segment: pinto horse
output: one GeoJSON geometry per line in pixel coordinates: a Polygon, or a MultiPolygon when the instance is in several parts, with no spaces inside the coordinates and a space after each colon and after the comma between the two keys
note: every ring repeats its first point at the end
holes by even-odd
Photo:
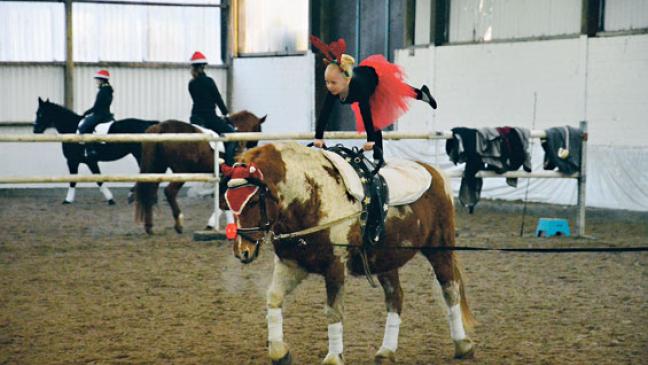
{"type": "MultiPolygon", "coordinates": [[[[118,143],[96,144],[97,158],[86,158],[85,153],[85,146],[78,143],[62,143],[62,149],[70,174],[77,174],[80,163],[85,163],[93,174],[101,174],[97,161],[114,161],[132,154],[139,164],[141,151],[140,143],[118,143]]],[[[52,126],[61,134],[75,134],[79,123],[83,117],[68,109],[52,102],[48,99],[44,101],[39,97],[39,104],[33,129],[34,133],[40,134],[52,126]]],[[[121,133],[144,133],[146,129],[159,122],[156,121],[148,121],[131,118],[113,122],[108,130],[108,134],[121,133]]],[[[71,181],[63,204],[71,204],[74,200],[76,183],[71,181]]],[[[112,194],[101,182],[97,182],[99,188],[110,205],[115,204],[112,194]]]]}
{"type": "MultiPolygon", "coordinates": [[[[176,173],[214,173],[214,154],[208,142],[148,142],[142,144],[142,155],[140,167],[140,173],[163,173],[169,168],[176,173]]],[[[153,220],[153,206],[157,201],[157,193],[158,183],[136,183],[136,195],[135,219],[137,223],[143,222],[145,230],[148,234],[152,234],[153,220]]],[[[238,132],[261,132],[261,126],[267,116],[260,118],[248,111],[241,111],[228,116],[238,132]]],[[[177,201],[177,194],[185,182],[171,182],[164,190],[165,196],[171,208],[175,222],[174,227],[179,234],[183,232],[183,216],[177,201]]],[[[168,120],[147,129],[145,133],[202,133],[201,130],[190,124],[175,120],[168,120]]],[[[245,148],[251,148],[257,145],[257,141],[250,142],[239,142],[237,150],[240,154],[245,148]]],[[[208,229],[213,228],[216,216],[212,215],[207,226],[208,229]]]]}
{"type": "MultiPolygon", "coordinates": [[[[244,263],[250,263],[258,256],[260,245],[272,243],[275,254],[272,282],[267,292],[267,310],[269,354],[273,364],[290,364],[292,360],[287,345],[283,342],[282,309],[283,300],[309,274],[323,275],[327,294],[325,309],[328,322],[329,351],[322,364],[344,364],[342,332],[344,285],[347,274],[364,275],[362,240],[358,214],[362,204],[348,194],[339,172],[321,152],[295,143],[284,144],[269,144],[249,150],[238,159],[244,164],[231,167],[223,166],[223,173],[231,178],[225,195],[228,203],[235,214],[239,234],[233,245],[234,255],[244,263]]],[[[455,228],[452,192],[442,172],[429,165],[420,163],[432,177],[432,183],[419,199],[408,205],[389,207],[386,217],[384,238],[374,246],[364,248],[370,272],[376,274],[384,291],[387,314],[383,343],[375,355],[376,362],[395,361],[403,297],[398,270],[418,252],[430,262],[441,286],[448,311],[448,320],[456,358],[471,357],[474,351],[474,344],[465,332],[464,325],[471,327],[474,321],[466,299],[461,270],[454,251],[437,248],[442,247],[453,247],[455,243],[455,228]]]]}

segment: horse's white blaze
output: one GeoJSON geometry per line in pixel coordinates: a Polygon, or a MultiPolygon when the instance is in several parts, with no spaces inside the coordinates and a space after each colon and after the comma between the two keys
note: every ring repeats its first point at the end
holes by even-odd
{"type": "Polygon", "coordinates": [[[462,316],[460,306],[460,304],[455,304],[448,309],[448,320],[450,329],[451,337],[454,341],[464,340],[466,337],[462,320],[462,316]]]}
{"type": "Polygon", "coordinates": [[[394,312],[389,312],[387,315],[383,340],[382,347],[393,352],[397,351],[398,343],[398,339],[400,324],[401,322],[399,314],[394,312]]]}
{"type": "Polygon", "coordinates": [[[113,199],[113,195],[112,194],[105,184],[100,187],[100,190],[106,200],[111,200],[113,199]]]}
{"type": "MultiPolygon", "coordinates": [[[[232,211],[228,210],[225,211],[226,223],[229,224],[234,223],[234,215],[232,211]]],[[[213,215],[215,221],[216,212],[215,214],[215,212],[211,215],[213,215]]]]}
{"type": "Polygon", "coordinates": [[[328,326],[329,354],[338,355],[343,353],[343,329],[342,322],[336,322],[338,323],[330,324],[328,326]]]}
{"type": "Polygon", "coordinates": [[[74,202],[75,198],[75,187],[69,187],[67,193],[65,200],[67,202],[74,202]]]}

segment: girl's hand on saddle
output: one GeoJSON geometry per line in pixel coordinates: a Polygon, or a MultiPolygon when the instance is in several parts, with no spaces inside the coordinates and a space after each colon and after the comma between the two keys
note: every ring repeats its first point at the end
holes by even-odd
{"type": "Polygon", "coordinates": [[[368,151],[372,150],[375,144],[375,142],[368,141],[363,145],[363,149],[366,151],[368,151]]]}
{"type": "Polygon", "coordinates": [[[313,146],[319,148],[323,148],[325,145],[324,140],[320,139],[314,139],[313,142],[313,146]]]}

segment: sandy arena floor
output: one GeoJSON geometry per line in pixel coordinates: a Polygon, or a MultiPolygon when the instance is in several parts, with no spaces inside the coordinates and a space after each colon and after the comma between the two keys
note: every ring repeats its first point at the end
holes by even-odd
{"type": "MultiPolygon", "coordinates": [[[[172,230],[172,220],[166,202],[156,209],[156,235],[149,237],[133,221],[133,207],[127,205],[124,190],[115,190],[118,206],[107,206],[96,189],[79,189],[75,205],[60,205],[65,193],[62,189],[43,190],[0,190],[0,364],[267,364],[266,349],[265,294],[272,267],[272,248],[265,247],[256,263],[245,266],[236,261],[228,244],[192,242],[192,231],[204,228],[212,200],[184,197],[180,203],[186,215],[186,233],[179,235],[172,230]]],[[[617,253],[535,254],[466,252],[459,254],[465,268],[469,302],[480,324],[470,334],[478,345],[475,360],[452,361],[453,350],[442,302],[428,262],[419,255],[401,271],[405,300],[397,359],[399,364],[648,364],[648,253],[617,253]]],[[[510,247],[604,246],[648,246],[647,216],[589,213],[588,233],[596,239],[539,239],[532,236],[538,216],[572,217],[567,211],[534,205],[527,219],[525,238],[518,238],[521,216],[520,205],[498,202],[479,205],[474,216],[458,210],[459,244],[510,247]]],[[[323,307],[325,292],[322,277],[311,276],[289,297],[284,308],[284,333],[297,364],[319,364],[327,352],[327,328],[323,307]]],[[[385,314],[381,289],[372,289],[363,277],[346,283],[345,356],[348,364],[373,364],[373,354],[381,344],[385,314]]]]}

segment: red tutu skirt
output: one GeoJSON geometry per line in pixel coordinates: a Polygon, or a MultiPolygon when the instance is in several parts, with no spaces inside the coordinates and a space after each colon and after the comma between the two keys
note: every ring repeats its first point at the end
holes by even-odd
{"type": "MultiPolygon", "coordinates": [[[[404,74],[400,66],[390,63],[381,55],[371,55],[360,63],[360,66],[368,66],[374,68],[378,78],[378,83],[374,93],[369,99],[374,130],[381,130],[391,125],[409,109],[409,98],[416,98],[416,93],[412,87],[405,83],[404,78],[404,74]]],[[[356,127],[357,131],[361,132],[365,131],[364,125],[358,102],[354,102],[351,106],[354,112],[356,119],[356,127]]]]}

